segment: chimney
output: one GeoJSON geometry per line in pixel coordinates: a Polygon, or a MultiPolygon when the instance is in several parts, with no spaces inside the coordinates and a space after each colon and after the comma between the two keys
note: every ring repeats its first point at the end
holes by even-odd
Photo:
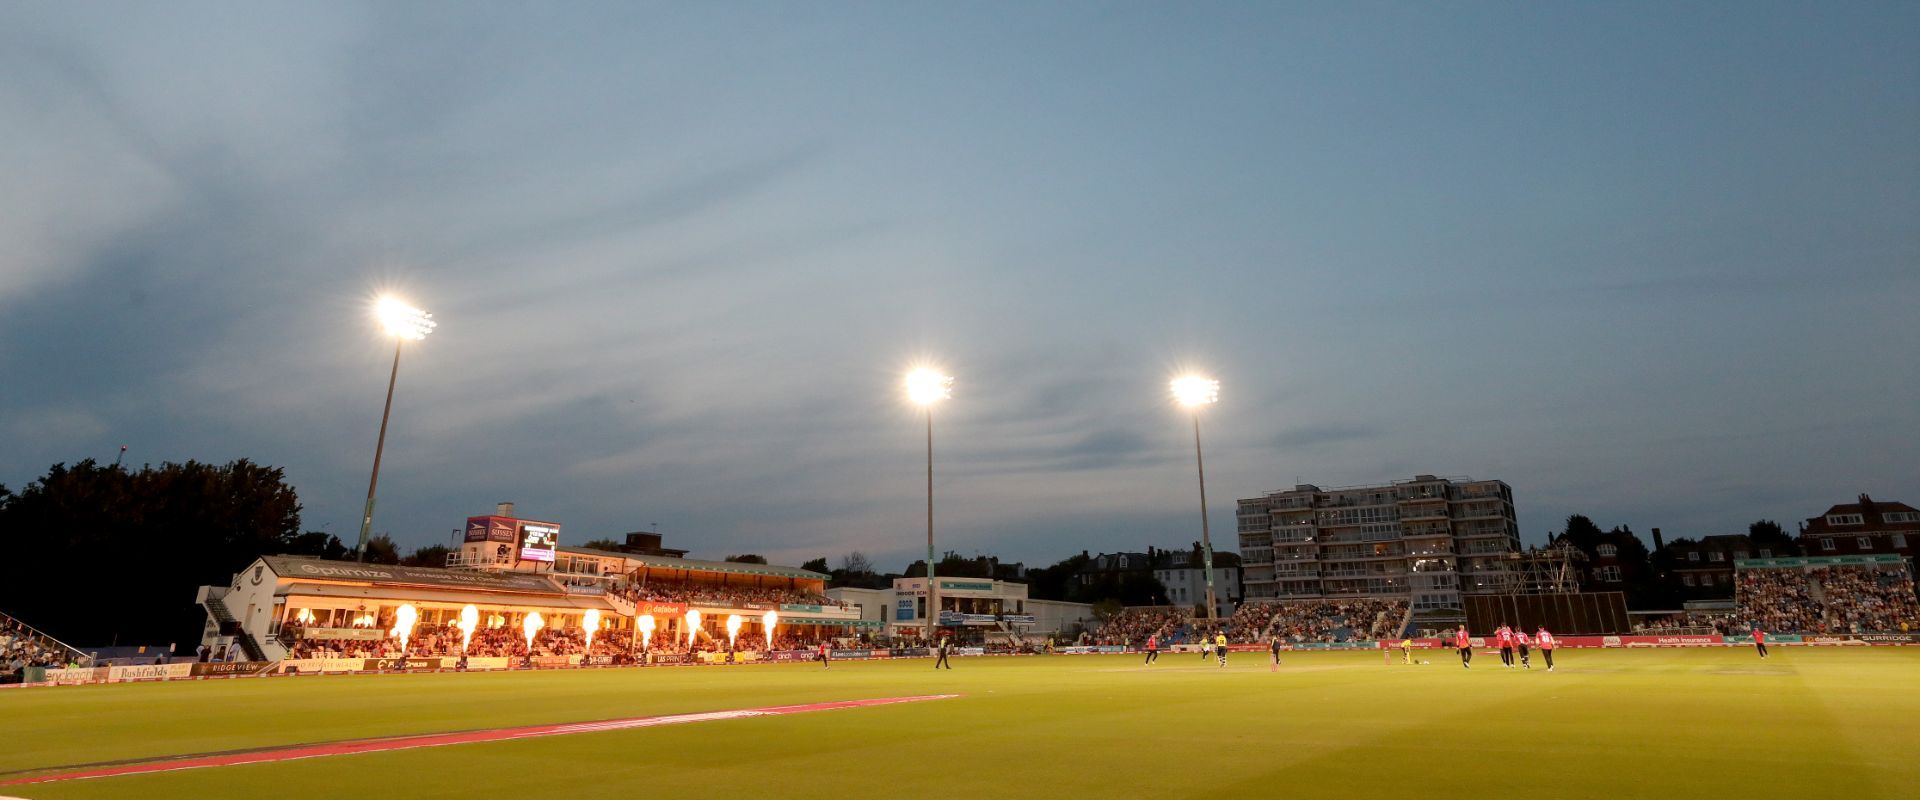
{"type": "Polygon", "coordinates": [[[515,503],[508,501],[504,501],[496,503],[496,516],[513,518],[515,511],[515,503]]]}
{"type": "Polygon", "coordinates": [[[1659,552],[1664,549],[1664,544],[1661,529],[1657,527],[1651,529],[1652,533],[1652,537],[1655,544],[1655,553],[1659,552]]]}

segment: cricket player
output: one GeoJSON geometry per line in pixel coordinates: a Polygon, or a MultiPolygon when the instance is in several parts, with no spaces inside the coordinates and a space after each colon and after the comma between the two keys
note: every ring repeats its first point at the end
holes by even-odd
{"type": "Polygon", "coordinates": [[[1217,633],[1215,639],[1215,646],[1219,664],[1220,667],[1225,667],[1227,662],[1227,654],[1228,640],[1224,633],[1217,633]]]}
{"type": "Polygon", "coordinates": [[[1463,624],[1458,628],[1454,638],[1454,642],[1462,662],[1463,668],[1470,668],[1470,663],[1472,656],[1472,648],[1469,633],[1463,624]]]}
{"type": "Polygon", "coordinates": [[[1503,624],[1496,630],[1496,640],[1500,653],[1503,665],[1509,668],[1514,667],[1512,631],[1508,626],[1503,624]]]}
{"type": "Polygon", "coordinates": [[[1530,644],[1527,636],[1523,630],[1516,630],[1513,635],[1521,666],[1526,669],[1530,669],[1530,644]]]}
{"type": "Polygon", "coordinates": [[[1765,643],[1765,639],[1766,635],[1762,627],[1756,624],[1752,631],[1753,640],[1759,655],[1762,659],[1768,658],[1768,650],[1765,643]]]}
{"type": "Polygon", "coordinates": [[[1402,652],[1404,665],[1412,665],[1411,652],[1412,643],[1410,638],[1403,638],[1399,645],[1402,652]]]}
{"type": "Polygon", "coordinates": [[[1270,651],[1272,660],[1270,667],[1270,671],[1277,671],[1277,667],[1281,662],[1281,657],[1282,643],[1280,637],[1276,634],[1270,633],[1270,651]]]}
{"type": "Polygon", "coordinates": [[[1541,625],[1536,632],[1534,639],[1535,643],[1542,653],[1549,672],[1554,671],[1553,651],[1557,643],[1552,634],[1541,625]]]}
{"type": "Polygon", "coordinates": [[[1157,660],[1158,650],[1158,640],[1157,633],[1149,635],[1146,646],[1147,650],[1144,665],[1150,665],[1157,660]]]}

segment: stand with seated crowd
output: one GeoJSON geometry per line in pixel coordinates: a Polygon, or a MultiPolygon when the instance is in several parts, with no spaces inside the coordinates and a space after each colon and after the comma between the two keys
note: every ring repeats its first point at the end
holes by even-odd
{"type": "Polygon", "coordinates": [[[1736,592],[1737,618],[1748,622],[1732,632],[1744,633],[1747,625],[1758,625],[1770,632],[1797,632],[1839,634],[1909,632],[1920,629],[1920,604],[1911,575],[1903,570],[1888,570],[1857,566],[1833,566],[1804,571],[1785,569],[1751,570],[1740,573],[1736,592]]]}

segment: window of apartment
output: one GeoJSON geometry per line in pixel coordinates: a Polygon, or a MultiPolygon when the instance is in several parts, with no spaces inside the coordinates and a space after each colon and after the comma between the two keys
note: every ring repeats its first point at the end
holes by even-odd
{"type": "Polygon", "coordinates": [[[1834,539],[1827,537],[1820,540],[1822,551],[1833,551],[1835,548],[1834,539]]]}
{"type": "Polygon", "coordinates": [[[1896,548],[1905,547],[1907,543],[1906,538],[1904,533],[1895,532],[1891,536],[1891,540],[1892,546],[1896,548]]]}
{"type": "Polygon", "coordinates": [[[1738,560],[1744,560],[1748,558],[1748,552],[1744,550],[1736,550],[1734,553],[1734,558],[1738,560]]]}
{"type": "Polygon", "coordinates": [[[1689,574],[1683,576],[1683,585],[1690,587],[1695,586],[1696,583],[1693,575],[1689,574]]]}
{"type": "Polygon", "coordinates": [[[1621,581],[1621,571],[1619,567],[1614,565],[1600,567],[1595,569],[1595,579],[1605,582],[1617,582],[1621,581]]]}
{"type": "Polygon", "coordinates": [[[1617,552],[1617,546],[1610,544],[1602,544],[1597,547],[1597,552],[1600,557],[1614,557],[1617,552]]]}
{"type": "Polygon", "coordinates": [[[1892,512],[1883,514],[1883,521],[1889,523],[1904,523],[1920,521],[1920,513],[1912,512],[1892,512]]]}
{"type": "Polygon", "coordinates": [[[1863,524],[1863,515],[1859,514],[1835,514],[1826,516],[1826,521],[1832,525],[1858,525],[1863,524]]]}
{"type": "Polygon", "coordinates": [[[1871,538],[1867,536],[1856,537],[1856,543],[1859,548],[1866,549],[1871,549],[1873,545],[1871,538]]]}
{"type": "Polygon", "coordinates": [[[1688,552],[1688,560],[1694,562],[1700,561],[1700,553],[1696,551],[1694,552],[1688,552]]]}
{"type": "Polygon", "coordinates": [[[1715,562],[1723,562],[1725,559],[1725,553],[1718,551],[1710,553],[1710,561],[1715,562]]]}
{"type": "Polygon", "coordinates": [[[1759,550],[1759,557],[1763,559],[1772,558],[1772,551],[1768,548],[1763,548],[1759,550]]]}

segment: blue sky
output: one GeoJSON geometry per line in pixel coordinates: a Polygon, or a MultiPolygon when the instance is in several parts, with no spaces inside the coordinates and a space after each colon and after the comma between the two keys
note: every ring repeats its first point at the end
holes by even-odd
{"type": "Polygon", "coordinates": [[[365,489],[390,352],[366,317],[369,296],[395,289],[437,313],[440,331],[404,356],[375,524],[409,546],[434,542],[499,499],[562,524],[568,541],[651,527],[702,556],[755,550],[790,562],[859,549],[898,569],[923,537],[922,431],[896,385],[906,364],[935,358],[959,379],[936,424],[942,546],[1040,562],[1087,550],[1179,545],[1198,538],[1189,430],[1164,397],[1170,372],[1198,366],[1223,380],[1223,400],[1206,418],[1213,528],[1232,544],[1232,500],[1304,481],[1336,486],[1438,473],[1507,479],[1531,542],[1574,512],[1675,536],[1736,531],[1760,516],[1790,523],[1862,493],[1915,500],[1920,338],[1920,8],[1912,4],[834,4],[115,4],[16,5],[0,40],[0,482],[17,487],[57,461],[111,457],[125,443],[134,462],[248,457],[287,468],[312,527],[352,538],[365,489]]]}

